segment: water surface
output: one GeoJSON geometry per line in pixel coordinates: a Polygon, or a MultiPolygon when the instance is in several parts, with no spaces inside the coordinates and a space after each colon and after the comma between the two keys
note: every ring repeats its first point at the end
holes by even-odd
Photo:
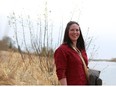
{"type": "Polygon", "coordinates": [[[100,77],[103,81],[103,85],[116,85],[116,62],[108,62],[102,61],[98,62],[94,61],[90,61],[92,62],[89,62],[89,67],[92,68],[97,69],[101,71],[100,77]]]}

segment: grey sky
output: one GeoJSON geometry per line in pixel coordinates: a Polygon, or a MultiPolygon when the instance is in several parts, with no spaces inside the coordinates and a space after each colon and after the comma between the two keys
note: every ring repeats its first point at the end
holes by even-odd
{"type": "MultiPolygon", "coordinates": [[[[50,17],[50,21],[51,19],[54,24],[54,27],[53,32],[54,30],[53,37],[54,41],[57,41],[58,33],[61,26],[60,23],[63,22],[63,30],[65,27],[66,23],[72,19],[73,20],[78,21],[80,25],[84,36],[87,32],[87,31],[89,27],[89,36],[93,36],[95,38],[94,43],[98,49],[98,53],[96,56],[96,58],[111,58],[116,57],[116,30],[115,32],[116,26],[116,9],[115,0],[48,0],[48,10],[49,8],[51,12],[50,17]]],[[[8,33],[12,34],[10,30],[6,30],[8,29],[7,22],[7,16],[8,16],[10,12],[14,11],[18,14],[20,15],[21,13],[25,15],[30,14],[33,19],[36,19],[37,14],[39,13],[43,14],[43,12],[42,12],[44,8],[43,4],[43,0],[4,0],[0,0],[0,40],[3,35],[8,33]]]]}

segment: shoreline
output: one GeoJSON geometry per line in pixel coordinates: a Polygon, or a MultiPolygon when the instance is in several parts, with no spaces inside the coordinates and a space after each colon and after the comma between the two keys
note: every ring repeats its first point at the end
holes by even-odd
{"type": "Polygon", "coordinates": [[[112,62],[116,62],[116,58],[111,58],[113,59],[89,59],[89,61],[99,61],[112,62]]]}

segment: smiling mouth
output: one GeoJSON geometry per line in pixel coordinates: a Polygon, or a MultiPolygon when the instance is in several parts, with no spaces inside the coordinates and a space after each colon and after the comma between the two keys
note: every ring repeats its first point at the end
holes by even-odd
{"type": "Polygon", "coordinates": [[[78,35],[72,35],[72,37],[78,37],[78,35]]]}

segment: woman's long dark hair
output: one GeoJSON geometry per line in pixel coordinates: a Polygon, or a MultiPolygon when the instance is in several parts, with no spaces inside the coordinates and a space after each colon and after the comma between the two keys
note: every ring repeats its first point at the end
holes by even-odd
{"type": "Polygon", "coordinates": [[[64,43],[68,44],[69,47],[71,47],[72,42],[70,38],[69,37],[69,30],[71,25],[73,24],[77,24],[79,27],[80,31],[80,35],[77,41],[77,44],[76,45],[79,50],[85,49],[85,44],[82,34],[80,27],[78,23],[74,21],[71,21],[68,23],[67,24],[64,35],[63,44],[66,44],[64,43]]]}

